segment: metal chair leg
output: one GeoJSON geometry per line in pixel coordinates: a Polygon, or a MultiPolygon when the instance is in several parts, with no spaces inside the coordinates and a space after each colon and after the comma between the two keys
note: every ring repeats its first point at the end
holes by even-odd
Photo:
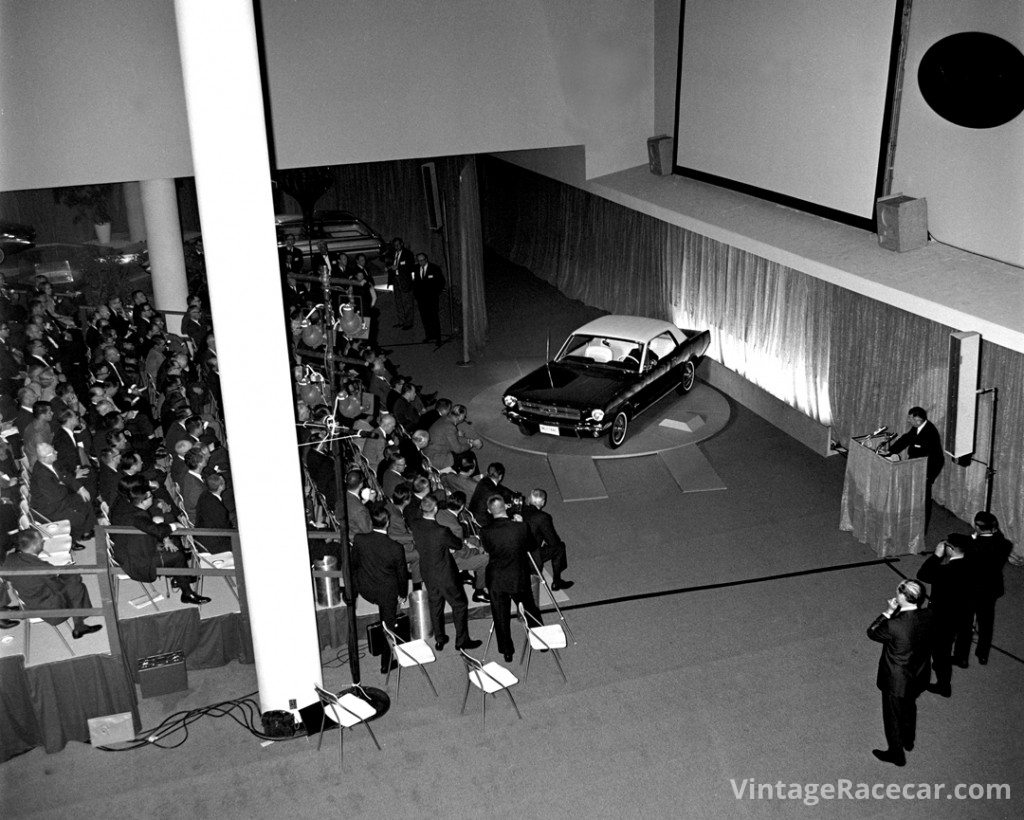
{"type": "Polygon", "coordinates": [[[339,766],[342,767],[344,758],[344,744],[345,728],[339,723],[340,740],[339,753],[339,766]]]}
{"type": "MultiPolygon", "coordinates": [[[[396,700],[397,700],[400,693],[400,689],[402,672],[402,667],[399,661],[397,673],[396,700]]],[[[392,655],[393,659],[397,660],[397,653],[392,655]]]]}
{"type": "Polygon", "coordinates": [[[58,625],[52,625],[57,635],[63,643],[71,656],[73,657],[77,655],[76,654],[69,643],[60,630],[58,625]]]}
{"type": "Polygon", "coordinates": [[[378,750],[382,752],[382,748],[379,743],[370,725],[364,720],[362,723],[366,728],[374,742],[378,750]]]}
{"type": "Polygon", "coordinates": [[[30,624],[29,619],[25,618],[23,621],[25,629],[24,640],[24,649],[25,665],[27,666],[31,663],[30,648],[30,624]]]}
{"type": "MultiPolygon", "coordinates": [[[[524,684],[528,682],[528,678],[530,666],[530,662],[532,661],[532,657],[533,651],[532,646],[529,646],[529,652],[527,656],[526,667],[524,678],[524,684]]],[[[520,664],[523,663],[521,659],[520,664]]],[[[524,652],[525,654],[525,647],[524,652]]]]}
{"type": "Polygon", "coordinates": [[[514,698],[508,688],[503,689],[503,690],[509,698],[518,717],[521,721],[522,717],[514,698]]]}
{"type": "Polygon", "coordinates": [[[468,701],[468,696],[470,692],[471,684],[467,675],[466,687],[462,704],[460,715],[463,715],[465,711],[466,705],[468,701]]]}
{"type": "Polygon", "coordinates": [[[567,685],[568,681],[567,676],[563,668],[558,655],[558,650],[552,649],[550,651],[563,678],[563,680],[567,685]]]}
{"type": "Polygon", "coordinates": [[[493,620],[492,621],[487,641],[485,645],[482,657],[486,658],[489,648],[494,632],[495,626],[493,620]]]}
{"type": "MultiPolygon", "coordinates": [[[[436,697],[438,697],[438,693],[429,675],[426,670],[422,665],[418,665],[418,667],[425,676],[428,682],[436,697]]],[[[397,694],[396,697],[397,700],[397,694]]]]}

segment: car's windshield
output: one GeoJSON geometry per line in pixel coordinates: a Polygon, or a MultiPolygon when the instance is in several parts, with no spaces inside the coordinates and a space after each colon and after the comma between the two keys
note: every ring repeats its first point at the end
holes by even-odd
{"type": "Polygon", "coordinates": [[[644,346],[641,342],[615,338],[582,334],[573,334],[566,342],[556,360],[592,365],[601,365],[632,372],[639,372],[644,346]]]}

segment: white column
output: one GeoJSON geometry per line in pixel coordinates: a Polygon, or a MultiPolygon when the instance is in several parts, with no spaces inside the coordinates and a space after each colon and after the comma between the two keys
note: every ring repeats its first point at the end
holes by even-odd
{"type": "Polygon", "coordinates": [[[157,310],[178,312],[167,314],[167,325],[169,332],[180,333],[181,317],[187,306],[188,288],[179,221],[175,184],[173,179],[155,179],[140,181],[142,206],[148,238],[148,249],[152,275],[154,306],[157,310]]]}
{"type": "Polygon", "coordinates": [[[146,226],[143,209],[140,183],[136,181],[128,181],[121,183],[126,207],[129,231],[129,238],[132,243],[146,240],[146,226]]]}
{"type": "Polygon", "coordinates": [[[174,0],[211,303],[216,335],[245,577],[262,711],[288,709],[292,700],[301,708],[316,701],[313,685],[322,682],[292,399],[285,319],[278,267],[267,145],[255,37],[252,0],[174,0]]]}

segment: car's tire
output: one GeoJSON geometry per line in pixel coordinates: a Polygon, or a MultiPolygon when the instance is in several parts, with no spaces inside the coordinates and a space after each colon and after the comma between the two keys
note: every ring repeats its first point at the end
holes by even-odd
{"type": "Polygon", "coordinates": [[[627,436],[629,427],[629,414],[624,410],[618,411],[613,419],[611,427],[608,434],[608,446],[612,449],[617,449],[622,446],[627,436]]]}
{"type": "Polygon", "coordinates": [[[537,425],[526,422],[517,422],[517,426],[521,434],[525,436],[534,436],[538,431],[537,425]]]}
{"type": "Polygon", "coordinates": [[[689,393],[693,389],[695,382],[695,366],[692,361],[688,361],[683,364],[680,381],[678,388],[678,392],[682,395],[689,393]]]}

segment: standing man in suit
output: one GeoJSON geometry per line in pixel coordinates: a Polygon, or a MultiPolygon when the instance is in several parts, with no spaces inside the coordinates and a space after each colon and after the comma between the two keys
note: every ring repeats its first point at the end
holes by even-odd
{"type": "Polygon", "coordinates": [[[352,469],[345,476],[346,491],[343,499],[339,499],[339,505],[344,502],[346,511],[348,536],[351,541],[356,534],[372,532],[373,526],[369,511],[362,499],[361,494],[364,484],[362,472],[357,469],[352,469]]]}
{"type": "Polygon", "coordinates": [[[289,274],[301,274],[303,271],[304,259],[302,251],[295,246],[295,239],[293,234],[287,234],[284,247],[279,250],[279,260],[282,276],[286,276],[289,274]]]}
{"type": "Polygon", "coordinates": [[[505,502],[500,494],[492,494],[486,503],[492,520],[481,529],[481,543],[488,556],[486,576],[498,649],[506,662],[511,662],[515,651],[510,625],[511,602],[519,603],[527,613],[531,626],[542,623],[541,613],[532,593],[528,553],[537,548],[526,524],[519,520],[509,519],[505,502]]]}
{"type": "Polygon", "coordinates": [[[461,549],[463,545],[450,530],[436,522],[437,501],[427,494],[420,502],[421,516],[412,521],[409,527],[412,533],[415,546],[420,558],[420,572],[427,590],[436,650],[441,652],[448,640],[445,630],[444,606],[446,601],[451,607],[456,635],[455,644],[457,649],[472,649],[480,646],[482,641],[470,639],[468,628],[468,604],[464,589],[459,581],[459,574],[452,552],[461,549]]]}
{"type": "Polygon", "coordinates": [[[394,295],[397,321],[395,326],[407,330],[413,328],[413,272],[415,268],[415,263],[412,251],[406,248],[402,239],[397,237],[392,241],[393,253],[392,260],[387,267],[389,272],[389,283],[392,287],[394,295]]]}
{"type": "MultiPolygon", "coordinates": [[[[1000,532],[998,519],[991,512],[979,511],[974,518],[974,532],[971,545],[968,549],[968,559],[975,569],[974,615],[977,619],[978,639],[975,654],[981,666],[987,664],[991,647],[994,625],[995,602],[1004,594],[1003,570],[1014,545],[1000,532]]],[[[963,666],[967,665],[966,653],[963,666]]]]}
{"type": "Polygon", "coordinates": [[[883,725],[888,746],[886,750],[873,749],[872,753],[877,759],[902,767],[906,762],[905,752],[914,749],[917,714],[916,700],[929,679],[929,660],[933,635],[932,613],[919,607],[924,604],[925,594],[923,585],[919,581],[907,580],[899,584],[896,597],[889,600],[886,610],[875,619],[866,631],[869,639],[883,644],[876,681],[876,685],[882,693],[883,725]]]}
{"type": "Polygon", "coordinates": [[[888,454],[895,455],[906,450],[908,459],[927,458],[925,503],[926,529],[930,520],[932,499],[932,486],[944,466],[945,458],[939,433],[934,424],[928,420],[926,410],[916,405],[908,411],[909,430],[880,451],[883,455],[888,454]]]}
{"type": "MultiPolygon", "coordinates": [[[[351,556],[351,569],[357,593],[369,602],[377,605],[380,619],[392,631],[396,630],[399,598],[404,603],[408,593],[409,576],[403,546],[387,536],[390,516],[384,503],[375,501],[369,511],[373,531],[354,535],[351,556]]],[[[389,645],[385,642],[381,656],[381,673],[385,674],[397,666],[397,661],[392,660],[389,645]]]]}
{"type": "Polygon", "coordinates": [[[552,590],[562,590],[571,588],[575,583],[562,578],[562,574],[567,567],[566,545],[555,530],[551,515],[543,510],[547,501],[547,492],[537,487],[528,496],[522,510],[522,516],[538,548],[534,556],[538,568],[542,570],[545,562],[550,560],[552,565],[552,590]]]}
{"type": "Polygon", "coordinates": [[[930,608],[934,613],[935,636],[932,651],[932,666],[937,682],[928,684],[927,690],[943,697],[951,697],[952,666],[966,667],[972,639],[973,568],[965,558],[965,547],[971,544],[970,536],[953,533],[937,545],[933,553],[920,568],[917,578],[931,585],[930,608]]]}
{"type": "Polygon", "coordinates": [[[425,337],[423,341],[440,343],[441,337],[439,311],[439,300],[446,283],[443,273],[437,264],[429,262],[427,255],[421,252],[416,257],[416,268],[413,273],[413,291],[424,327],[425,337]]]}
{"type": "MultiPolygon", "coordinates": [[[[66,609],[90,609],[92,605],[87,589],[78,575],[41,575],[24,575],[10,576],[10,580],[27,610],[66,609]]],[[[3,566],[8,569],[52,569],[51,565],[39,557],[43,550],[43,540],[39,532],[30,528],[18,532],[16,550],[5,558],[3,566]]],[[[72,638],[77,639],[102,629],[102,624],[86,625],[84,616],[73,616],[72,638]]],[[[56,625],[66,621],[66,617],[45,618],[48,623],[56,625]]]]}

